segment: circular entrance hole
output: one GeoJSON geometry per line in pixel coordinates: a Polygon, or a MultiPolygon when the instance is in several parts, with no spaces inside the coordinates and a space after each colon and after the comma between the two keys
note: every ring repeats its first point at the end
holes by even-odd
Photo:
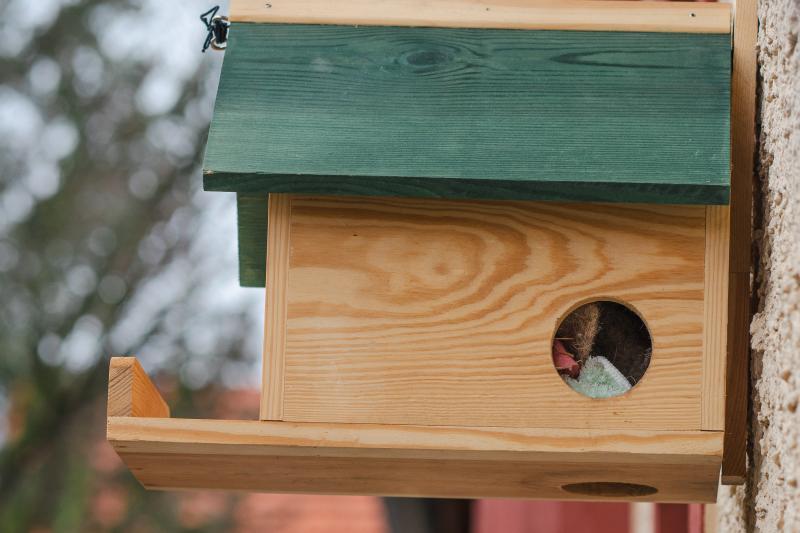
{"type": "Polygon", "coordinates": [[[641,497],[656,494],[658,491],[655,487],[637,484],[617,482],[583,482],[563,485],[561,488],[566,492],[580,495],[606,497],[641,497]]]}
{"type": "Polygon", "coordinates": [[[615,301],[599,300],[581,305],[566,315],[559,323],[552,344],[552,356],[554,366],[566,384],[579,393],[592,398],[607,398],[625,394],[642,379],[649,365],[652,352],[652,340],[648,328],[640,316],[631,308],[615,301]]]}

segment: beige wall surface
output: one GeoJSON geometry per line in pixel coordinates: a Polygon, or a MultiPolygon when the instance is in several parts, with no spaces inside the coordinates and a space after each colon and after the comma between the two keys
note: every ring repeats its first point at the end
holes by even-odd
{"type": "Polygon", "coordinates": [[[761,0],[759,7],[758,59],[759,63],[759,145],[754,226],[756,250],[755,280],[756,312],[751,325],[752,341],[751,442],[750,463],[747,485],[738,488],[722,487],[718,507],[719,532],[759,531],[770,532],[800,532],[800,412],[797,407],[800,396],[800,48],[797,43],[800,30],[800,0],[761,0]]]}

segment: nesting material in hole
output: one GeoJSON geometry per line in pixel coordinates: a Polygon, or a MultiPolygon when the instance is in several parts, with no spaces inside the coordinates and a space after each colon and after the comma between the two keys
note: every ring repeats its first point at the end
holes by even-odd
{"type": "Polygon", "coordinates": [[[596,301],[582,305],[567,315],[558,326],[552,346],[552,356],[554,365],[564,381],[575,391],[592,398],[607,398],[624,394],[640,381],[649,366],[652,350],[652,340],[646,325],[636,312],[622,304],[610,301],[596,301]]]}

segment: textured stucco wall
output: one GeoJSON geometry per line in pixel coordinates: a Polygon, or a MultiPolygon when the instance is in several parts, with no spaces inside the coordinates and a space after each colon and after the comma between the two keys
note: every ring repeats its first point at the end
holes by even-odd
{"type": "Polygon", "coordinates": [[[756,200],[755,235],[758,250],[755,288],[759,304],[752,325],[752,389],[751,434],[752,450],[748,485],[737,489],[721,488],[718,512],[720,532],[759,531],[800,532],[800,411],[797,404],[800,399],[800,48],[797,41],[800,28],[800,0],[760,0],[758,52],[760,84],[758,120],[760,124],[758,192],[756,200]]]}

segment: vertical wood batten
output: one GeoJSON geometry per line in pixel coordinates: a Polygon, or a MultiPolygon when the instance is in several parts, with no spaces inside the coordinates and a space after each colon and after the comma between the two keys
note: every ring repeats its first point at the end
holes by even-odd
{"type": "Polygon", "coordinates": [[[264,345],[261,408],[260,419],[265,420],[283,420],[283,400],[286,332],[286,309],[290,246],[290,222],[291,200],[289,196],[284,194],[271,194],[268,201],[267,256],[264,345]]]}
{"type": "Polygon", "coordinates": [[[746,464],[750,342],[749,327],[751,318],[750,287],[753,188],[755,153],[756,74],[757,70],[756,40],[758,28],[756,0],[737,0],[735,10],[733,48],[731,110],[732,175],[731,180],[731,227],[727,371],[724,452],[722,467],[722,484],[740,484],[745,482],[746,464]]]}
{"type": "Polygon", "coordinates": [[[703,372],[701,415],[701,430],[724,430],[726,366],[726,341],[728,317],[728,271],[729,249],[729,208],[725,206],[707,206],[706,211],[705,269],[704,292],[703,372]]]}

